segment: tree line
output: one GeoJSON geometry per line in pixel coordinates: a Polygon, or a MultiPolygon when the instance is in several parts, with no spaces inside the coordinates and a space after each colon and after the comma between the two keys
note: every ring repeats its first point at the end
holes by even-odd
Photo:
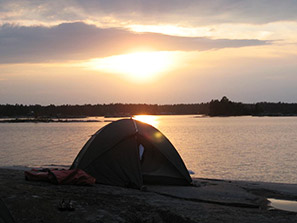
{"type": "Polygon", "coordinates": [[[123,103],[101,104],[97,104],[93,105],[89,104],[81,105],[53,105],[53,104],[45,106],[40,105],[4,104],[0,105],[0,117],[31,117],[35,118],[44,117],[58,118],[69,117],[101,116],[129,116],[138,114],[159,115],[179,115],[196,114],[212,116],[229,116],[252,115],[297,115],[297,103],[280,103],[263,102],[252,104],[245,104],[241,102],[232,102],[225,96],[220,100],[212,100],[206,103],[182,104],[161,105],[155,104],[127,104],[123,103]]]}
{"type": "Polygon", "coordinates": [[[58,105],[60,106],[52,105],[45,106],[37,105],[24,105],[20,104],[12,105],[7,104],[5,105],[0,105],[0,116],[3,117],[47,117],[54,117],[58,118],[69,117],[100,116],[129,116],[139,114],[162,115],[172,115],[195,114],[207,114],[208,105],[203,103],[199,104],[178,104],[168,105],[146,104],[127,104],[117,103],[115,104],[99,104],[93,105],[89,104],[81,105],[58,105]]]}
{"type": "Polygon", "coordinates": [[[212,100],[209,104],[209,113],[206,115],[213,116],[240,116],[244,115],[263,116],[297,116],[297,103],[284,103],[280,102],[276,103],[268,102],[261,102],[253,104],[245,104],[241,102],[233,102],[229,100],[225,95],[221,100],[212,100]]]}

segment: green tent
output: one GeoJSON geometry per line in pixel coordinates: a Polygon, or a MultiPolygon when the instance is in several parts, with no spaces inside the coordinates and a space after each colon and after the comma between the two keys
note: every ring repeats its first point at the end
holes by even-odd
{"type": "Polygon", "coordinates": [[[181,158],[175,148],[170,142],[159,130],[148,124],[132,119],[123,119],[110,123],[95,133],[87,142],[81,150],[72,164],[71,169],[78,168],[83,170],[96,178],[96,182],[104,184],[128,187],[139,188],[144,184],[188,185],[190,185],[192,180],[181,158]]]}

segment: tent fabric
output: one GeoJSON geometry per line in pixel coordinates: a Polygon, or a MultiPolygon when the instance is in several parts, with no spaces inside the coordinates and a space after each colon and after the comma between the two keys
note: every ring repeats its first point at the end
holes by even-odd
{"type": "Polygon", "coordinates": [[[171,164],[175,166],[178,171],[183,176],[189,181],[191,182],[192,181],[187,169],[186,168],[184,163],[176,150],[169,140],[159,131],[151,126],[141,122],[137,123],[139,134],[140,135],[147,139],[150,143],[152,143],[155,148],[162,153],[171,164]]]}
{"type": "Polygon", "coordinates": [[[104,127],[95,133],[88,141],[79,153],[79,154],[74,161],[72,167],[79,165],[83,169],[90,165],[90,162],[101,156],[105,152],[112,148],[122,140],[135,135],[135,127],[133,122],[129,121],[129,119],[125,119],[120,122],[114,122],[104,127]],[[98,145],[100,145],[100,149],[98,149],[98,145]]]}
{"type": "Polygon", "coordinates": [[[121,186],[139,188],[144,184],[162,184],[185,185],[189,185],[192,180],[186,168],[184,163],[175,148],[165,136],[158,130],[152,126],[142,122],[132,119],[121,119],[107,125],[95,133],[88,141],[81,150],[74,161],[70,169],[78,168],[83,170],[96,178],[96,182],[104,184],[121,186]],[[142,157],[139,152],[143,152],[142,157]],[[141,146],[145,149],[140,150],[141,146]]]}
{"type": "Polygon", "coordinates": [[[122,141],[116,145],[107,152],[103,153],[99,158],[92,161],[89,166],[85,167],[84,170],[94,177],[95,177],[98,183],[128,187],[136,188],[142,184],[142,179],[139,162],[136,161],[139,160],[138,150],[135,150],[137,147],[136,141],[133,136],[127,139],[122,141]]]}

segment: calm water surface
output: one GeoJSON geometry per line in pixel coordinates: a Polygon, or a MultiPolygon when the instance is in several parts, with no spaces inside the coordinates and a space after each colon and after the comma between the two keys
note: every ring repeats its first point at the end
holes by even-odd
{"type": "MultiPolygon", "coordinates": [[[[194,116],[153,116],[153,124],[166,135],[176,148],[185,162],[187,168],[195,172],[194,177],[200,177],[224,179],[281,182],[288,183],[297,183],[297,170],[296,166],[297,160],[297,117],[238,117],[198,118],[194,116]]],[[[70,165],[82,147],[92,134],[109,122],[103,122],[112,119],[99,118],[102,122],[82,123],[0,123],[0,166],[40,166],[53,164],[58,165],[70,165]]]]}

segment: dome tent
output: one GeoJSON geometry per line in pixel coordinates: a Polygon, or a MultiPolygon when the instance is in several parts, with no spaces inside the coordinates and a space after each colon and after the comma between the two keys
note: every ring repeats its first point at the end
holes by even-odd
{"type": "Polygon", "coordinates": [[[139,188],[144,184],[190,185],[192,180],[181,158],[175,148],[163,134],[151,125],[132,119],[122,119],[111,123],[102,128],[93,135],[87,142],[81,150],[72,164],[71,169],[79,168],[96,178],[96,182],[104,184],[128,187],[139,188]]]}

